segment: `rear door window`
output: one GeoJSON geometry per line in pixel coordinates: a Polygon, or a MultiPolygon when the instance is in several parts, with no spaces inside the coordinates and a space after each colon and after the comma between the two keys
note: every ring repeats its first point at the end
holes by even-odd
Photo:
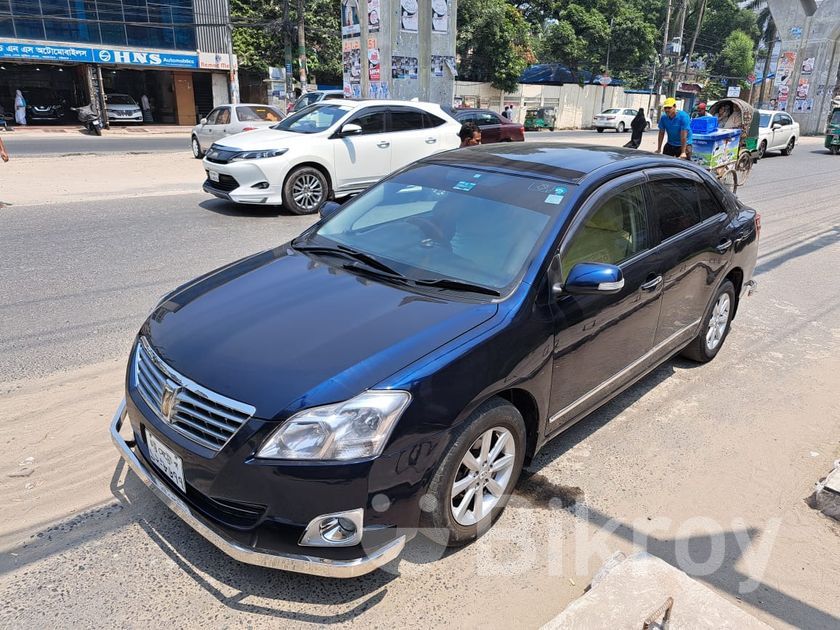
{"type": "Polygon", "coordinates": [[[499,120],[495,116],[494,114],[488,113],[479,113],[477,117],[477,122],[478,126],[485,126],[496,125],[500,124],[499,120]]]}
{"type": "Polygon", "coordinates": [[[415,109],[405,108],[391,110],[390,116],[391,120],[391,131],[396,132],[422,130],[424,127],[423,116],[423,112],[415,109]]]}
{"type": "Polygon", "coordinates": [[[670,178],[652,181],[648,185],[652,203],[654,220],[658,225],[662,240],[667,239],[695,226],[704,220],[700,211],[698,192],[696,183],[692,179],[670,178]]]}
{"type": "Polygon", "coordinates": [[[446,121],[430,113],[424,112],[423,114],[424,128],[432,128],[437,127],[441,125],[446,121]]]}

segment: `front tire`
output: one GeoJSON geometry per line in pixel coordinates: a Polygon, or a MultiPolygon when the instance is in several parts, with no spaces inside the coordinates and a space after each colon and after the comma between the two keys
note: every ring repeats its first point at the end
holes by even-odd
{"type": "Polygon", "coordinates": [[[795,138],[791,137],[785,148],[781,150],[782,155],[787,156],[791,155],[794,149],[795,145],[795,138]]]}
{"type": "Polygon", "coordinates": [[[330,189],[326,176],[319,170],[313,167],[304,166],[296,169],[288,176],[283,188],[283,206],[296,215],[304,215],[316,213],[324,202],[329,198],[330,189]]]}
{"type": "Polygon", "coordinates": [[[680,353],[685,357],[700,363],[706,363],[712,360],[720,350],[731,328],[731,321],[733,316],[736,296],[734,287],[731,281],[727,280],[721,284],[707,308],[704,314],[702,325],[697,337],[680,353]]]}
{"type": "Polygon", "coordinates": [[[488,530],[504,509],[520,475],[524,460],[526,441],[526,431],[524,421],[519,411],[503,398],[494,397],[479,406],[464,423],[464,427],[454,440],[428,487],[430,499],[424,509],[421,524],[425,535],[435,541],[450,547],[460,546],[477,538],[488,530]]]}
{"type": "Polygon", "coordinates": [[[596,128],[596,130],[598,133],[602,133],[604,132],[604,128],[596,128]]]}
{"type": "Polygon", "coordinates": [[[193,136],[191,140],[191,146],[194,158],[199,159],[203,158],[204,154],[201,149],[200,144],[196,136],[193,136]]]}
{"type": "Polygon", "coordinates": [[[766,154],[767,148],[767,142],[768,141],[764,140],[760,143],[758,150],[758,158],[759,160],[764,158],[766,154]]]}

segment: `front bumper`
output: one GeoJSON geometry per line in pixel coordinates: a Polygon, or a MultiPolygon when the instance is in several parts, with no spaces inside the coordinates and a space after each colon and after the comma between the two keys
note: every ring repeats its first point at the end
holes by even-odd
{"type": "Polygon", "coordinates": [[[618,125],[619,121],[608,121],[597,120],[593,121],[593,128],[616,129],[618,125]]]}
{"type": "Polygon", "coordinates": [[[219,549],[234,559],[249,564],[325,577],[350,578],[367,574],[397,558],[405,545],[406,537],[402,535],[365,556],[351,559],[332,559],[300,554],[261,551],[244,546],[221,533],[177,495],[158,477],[156,473],[139,458],[133,449],[134,441],[127,441],[119,434],[126,416],[126,402],[122,400],[111,423],[111,437],[121,456],[133,471],[154,494],[193,529],[219,549]]]}
{"type": "Polygon", "coordinates": [[[283,157],[274,158],[225,164],[221,164],[204,159],[203,164],[208,176],[202,187],[204,191],[217,197],[242,204],[282,205],[282,187],[289,170],[289,165],[283,157]],[[210,180],[209,175],[210,171],[217,173],[224,181],[221,185],[210,180]],[[268,188],[258,188],[264,185],[268,188]]]}

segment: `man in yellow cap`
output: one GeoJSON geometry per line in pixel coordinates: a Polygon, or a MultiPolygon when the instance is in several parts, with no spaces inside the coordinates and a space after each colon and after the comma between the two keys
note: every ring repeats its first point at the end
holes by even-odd
{"type": "Polygon", "coordinates": [[[661,117],[658,125],[659,131],[657,153],[662,152],[667,155],[684,159],[690,159],[693,140],[689,115],[685,112],[677,109],[675,99],[671,97],[665,99],[663,106],[664,112],[661,117]],[[663,142],[667,133],[667,140],[663,150],[663,142]]]}

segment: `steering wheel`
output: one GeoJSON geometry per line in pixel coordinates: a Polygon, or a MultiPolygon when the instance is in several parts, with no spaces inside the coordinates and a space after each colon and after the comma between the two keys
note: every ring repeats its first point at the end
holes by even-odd
{"type": "Polygon", "coordinates": [[[430,247],[437,245],[451,251],[452,249],[450,241],[440,226],[425,218],[415,216],[407,219],[408,222],[418,227],[428,238],[420,242],[424,247],[430,247]]]}

